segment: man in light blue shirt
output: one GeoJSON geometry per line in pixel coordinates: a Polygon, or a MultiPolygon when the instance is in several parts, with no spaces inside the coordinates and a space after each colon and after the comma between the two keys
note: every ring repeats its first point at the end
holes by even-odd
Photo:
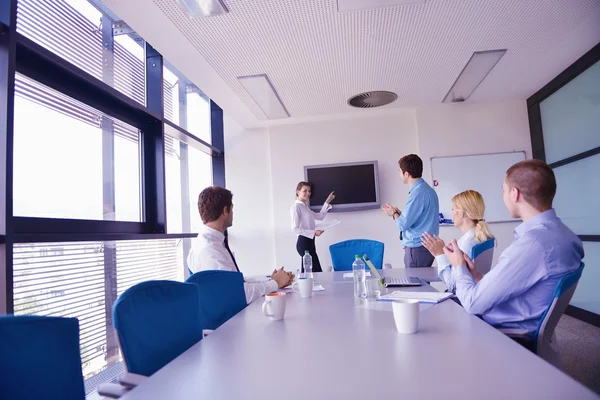
{"type": "Polygon", "coordinates": [[[405,248],[404,264],[406,268],[419,267],[431,267],[435,257],[422,245],[421,238],[424,232],[439,234],[439,203],[437,194],[422,178],[423,164],[421,158],[414,154],[403,156],[399,161],[400,173],[402,182],[409,185],[409,195],[403,211],[387,203],[382,209],[394,219],[400,232],[400,239],[405,248]]]}
{"type": "Polygon", "coordinates": [[[480,315],[487,322],[495,327],[522,329],[532,332],[536,330],[542,315],[552,300],[558,281],[566,274],[575,270],[579,267],[584,254],[582,243],[578,237],[560,221],[552,207],[552,203],[556,190],[556,181],[552,169],[545,163],[539,160],[527,160],[514,165],[507,171],[503,186],[504,203],[514,218],[520,218],[524,221],[514,231],[515,237],[512,243],[501,255],[496,266],[482,278],[476,271],[472,261],[460,251],[455,240],[444,248],[445,253],[452,265],[452,273],[456,281],[456,295],[467,312],[480,315]]]}

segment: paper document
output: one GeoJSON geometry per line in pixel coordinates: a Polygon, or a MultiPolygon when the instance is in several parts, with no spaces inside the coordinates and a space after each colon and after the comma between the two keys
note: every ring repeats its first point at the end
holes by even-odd
{"type": "MultiPolygon", "coordinates": [[[[279,291],[287,293],[291,292],[295,292],[293,289],[291,285],[283,288],[279,289],[279,291]]],[[[313,285],[313,292],[323,291],[327,290],[321,285],[313,285]]]]}
{"type": "MultiPolygon", "coordinates": [[[[353,278],[353,272],[343,273],[343,278],[353,278]]],[[[369,277],[371,276],[371,273],[370,272],[366,272],[366,276],[369,277]]]]}
{"type": "Polygon", "coordinates": [[[320,230],[324,231],[336,225],[340,224],[340,221],[336,219],[332,219],[334,220],[324,221],[316,223],[315,230],[320,230]]]}
{"type": "Polygon", "coordinates": [[[393,301],[398,299],[405,300],[418,300],[419,302],[430,303],[438,303],[454,296],[454,293],[438,292],[424,292],[402,291],[395,291],[391,293],[380,297],[377,301],[393,301]]]}

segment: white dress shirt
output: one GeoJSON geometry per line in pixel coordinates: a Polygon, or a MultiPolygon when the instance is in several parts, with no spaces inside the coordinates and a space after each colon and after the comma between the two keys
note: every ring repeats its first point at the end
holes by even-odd
{"type": "Polygon", "coordinates": [[[328,212],[332,207],[329,203],[324,203],[319,213],[316,213],[309,208],[305,203],[299,200],[296,200],[290,209],[291,217],[291,223],[293,232],[311,239],[313,239],[315,235],[316,220],[323,220],[328,212]]]}
{"type": "MultiPolygon", "coordinates": [[[[456,288],[456,283],[452,274],[452,265],[444,254],[435,257],[436,258],[438,269],[438,275],[447,286],[449,291],[455,292],[456,288]]],[[[463,234],[457,242],[459,247],[463,253],[467,254],[470,258],[472,248],[479,243],[475,237],[475,228],[472,229],[463,234]]]]}
{"type": "MultiPolygon", "coordinates": [[[[235,264],[224,243],[224,234],[210,227],[203,225],[197,238],[192,241],[192,246],[187,261],[188,267],[193,273],[205,270],[216,270],[237,271],[235,264]]],[[[244,288],[248,305],[254,300],[264,295],[278,290],[278,285],[273,279],[265,282],[251,282],[245,281],[244,288]]]]}

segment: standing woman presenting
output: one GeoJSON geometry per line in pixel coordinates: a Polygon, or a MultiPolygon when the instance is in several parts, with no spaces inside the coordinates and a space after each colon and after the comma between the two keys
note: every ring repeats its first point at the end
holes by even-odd
{"type": "MultiPolygon", "coordinates": [[[[312,257],[313,267],[312,272],[323,272],[316,252],[315,243],[315,236],[319,236],[324,232],[320,230],[315,230],[316,225],[315,220],[323,220],[327,213],[331,207],[330,203],[335,199],[334,192],[330,193],[319,213],[316,213],[309,208],[307,203],[311,195],[311,184],[307,182],[301,182],[297,185],[296,192],[296,200],[291,208],[292,231],[298,235],[296,247],[298,254],[302,257],[307,249],[312,257]]],[[[302,270],[302,258],[301,260],[301,272],[302,270]]]]}

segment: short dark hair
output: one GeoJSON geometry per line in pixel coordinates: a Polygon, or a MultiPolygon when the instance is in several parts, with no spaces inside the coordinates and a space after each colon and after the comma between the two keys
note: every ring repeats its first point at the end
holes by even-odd
{"type": "Polygon", "coordinates": [[[203,224],[217,220],[221,215],[224,208],[231,208],[233,194],[227,189],[217,186],[211,186],[206,188],[199,194],[198,201],[198,208],[203,224]]]}
{"type": "Polygon", "coordinates": [[[400,169],[404,172],[408,172],[412,178],[421,178],[423,170],[423,163],[421,159],[418,155],[414,154],[410,154],[401,158],[398,162],[400,169]]]}
{"type": "Polygon", "coordinates": [[[312,191],[312,184],[308,182],[302,181],[300,182],[299,182],[296,188],[296,197],[297,195],[297,191],[300,191],[304,186],[308,186],[312,191]]]}
{"type": "Polygon", "coordinates": [[[532,159],[519,162],[510,167],[507,171],[505,180],[509,188],[516,187],[522,195],[525,201],[539,211],[543,211],[552,208],[553,199],[556,193],[557,186],[555,176],[553,170],[544,162],[540,160],[534,160],[532,159]]]}

